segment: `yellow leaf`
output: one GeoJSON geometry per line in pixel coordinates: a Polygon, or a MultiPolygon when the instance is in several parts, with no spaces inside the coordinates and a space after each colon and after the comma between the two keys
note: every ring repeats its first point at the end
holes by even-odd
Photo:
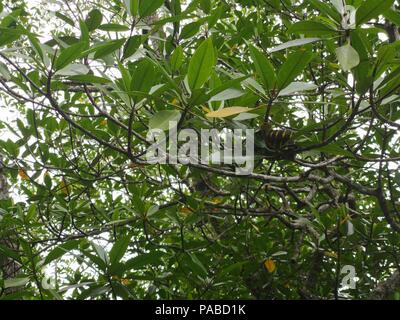
{"type": "Polygon", "coordinates": [[[103,126],[107,126],[108,122],[107,119],[103,119],[105,120],[101,121],[100,125],[103,126]]]}
{"type": "Polygon", "coordinates": [[[324,254],[329,257],[337,259],[338,257],[337,253],[332,251],[325,251],[324,254]]]}
{"type": "Polygon", "coordinates": [[[214,198],[210,201],[214,204],[220,204],[224,201],[222,199],[217,197],[218,198],[214,198]]]}
{"type": "Polygon", "coordinates": [[[211,111],[208,107],[204,106],[202,106],[202,110],[207,113],[210,113],[211,111]]]}
{"type": "Polygon", "coordinates": [[[207,117],[212,118],[223,118],[228,117],[239,114],[244,112],[248,112],[254,110],[254,108],[240,107],[229,107],[227,108],[226,108],[215,111],[210,112],[206,114],[207,117]]]}
{"type": "Polygon", "coordinates": [[[177,99],[175,98],[171,101],[171,105],[178,106],[179,106],[179,103],[177,99]]]}
{"type": "Polygon", "coordinates": [[[29,180],[29,177],[26,172],[25,169],[21,169],[23,168],[19,169],[18,174],[20,176],[21,180],[29,180]]]}
{"type": "Polygon", "coordinates": [[[187,207],[184,207],[180,209],[180,212],[184,214],[189,214],[193,212],[192,209],[191,209],[187,207]]]}
{"type": "Polygon", "coordinates": [[[269,273],[273,273],[276,269],[276,265],[274,261],[271,259],[266,259],[264,263],[265,268],[266,268],[269,273]]]}
{"type": "Polygon", "coordinates": [[[120,283],[121,281],[121,285],[122,284],[125,286],[127,286],[133,282],[129,279],[121,279],[120,283]]]}
{"type": "Polygon", "coordinates": [[[61,182],[60,188],[63,193],[67,196],[71,195],[70,194],[70,187],[67,183],[65,179],[63,178],[61,182]]]}

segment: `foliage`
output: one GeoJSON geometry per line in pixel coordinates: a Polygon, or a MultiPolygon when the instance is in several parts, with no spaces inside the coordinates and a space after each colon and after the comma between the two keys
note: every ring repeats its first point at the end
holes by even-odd
{"type": "MultiPolygon", "coordinates": [[[[154,1],[135,0],[81,1],[3,1],[0,6],[0,93],[3,108],[16,113],[14,121],[4,120],[0,148],[7,178],[13,192],[11,198],[1,201],[0,239],[10,239],[15,246],[0,243],[0,258],[18,263],[19,271],[17,278],[0,277],[0,288],[20,288],[10,294],[3,290],[0,299],[177,299],[247,298],[252,299],[346,298],[363,299],[399,268],[400,225],[398,204],[400,177],[397,171],[400,152],[398,144],[400,79],[399,2],[392,0],[346,0],[346,7],[342,1],[290,0],[180,0],[154,1]],[[266,120],[277,130],[291,130],[296,144],[289,150],[279,142],[279,150],[270,150],[257,135],[257,167],[249,176],[234,176],[234,166],[146,164],[142,157],[147,148],[146,135],[150,127],[160,125],[170,118],[179,120],[179,128],[260,128],[266,120]],[[354,266],[357,276],[356,289],[342,288],[343,266],[354,266]]],[[[399,293],[390,292],[386,298],[398,298],[399,293]]]]}

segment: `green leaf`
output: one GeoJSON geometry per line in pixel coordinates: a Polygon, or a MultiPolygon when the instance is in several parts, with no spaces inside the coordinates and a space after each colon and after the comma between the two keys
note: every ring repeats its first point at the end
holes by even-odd
{"type": "Polygon", "coordinates": [[[94,59],[98,59],[108,55],[119,49],[125,42],[126,39],[119,39],[117,40],[112,40],[107,42],[96,47],[94,57],[94,59]]]}
{"type": "Polygon", "coordinates": [[[360,25],[374,18],[376,18],[381,14],[390,9],[394,2],[394,0],[367,0],[362,2],[356,13],[356,25],[360,25]]]}
{"type": "Polygon", "coordinates": [[[211,11],[212,5],[211,0],[200,0],[200,4],[199,2],[200,7],[203,11],[204,13],[209,14],[211,11]]]}
{"type": "Polygon", "coordinates": [[[385,45],[379,48],[378,53],[378,57],[376,62],[375,71],[375,79],[379,77],[387,68],[393,61],[396,55],[396,51],[392,44],[388,44],[390,45],[385,45]]]}
{"type": "Polygon", "coordinates": [[[2,254],[3,255],[12,259],[16,261],[20,262],[20,258],[18,253],[11,249],[1,244],[0,245],[0,259],[2,254]]]}
{"type": "Polygon", "coordinates": [[[138,15],[139,1],[141,0],[124,0],[125,5],[128,12],[131,16],[136,17],[138,15]]]}
{"type": "Polygon", "coordinates": [[[165,0],[150,0],[152,1],[146,0],[140,0],[139,5],[139,14],[141,18],[146,17],[151,15],[159,8],[163,5],[164,1],[165,0]]]}
{"type": "Polygon", "coordinates": [[[259,51],[258,49],[251,45],[249,47],[250,53],[256,69],[257,74],[260,78],[267,89],[268,90],[272,90],[274,87],[276,83],[276,75],[274,69],[272,65],[264,54],[259,51]]]}
{"type": "Polygon", "coordinates": [[[156,78],[156,71],[153,64],[147,59],[142,59],[136,67],[132,75],[131,87],[131,91],[134,91],[148,93],[153,85],[156,78]]]}
{"type": "Polygon", "coordinates": [[[241,89],[241,84],[245,82],[249,77],[248,75],[230,80],[225,81],[220,85],[207,93],[206,101],[211,98],[216,96],[226,90],[231,89],[229,88],[241,89]]]}
{"type": "Polygon", "coordinates": [[[94,31],[98,27],[100,26],[103,19],[102,13],[97,9],[92,9],[94,10],[90,11],[85,21],[85,23],[87,27],[89,32],[94,31]]]}
{"type": "Polygon", "coordinates": [[[130,0],[130,12],[133,17],[134,17],[138,16],[139,12],[139,1],[141,0],[130,0]]]}
{"type": "Polygon", "coordinates": [[[62,20],[68,24],[72,26],[75,26],[75,22],[72,19],[65,15],[57,11],[55,13],[56,17],[60,18],[62,20]]]}
{"type": "Polygon", "coordinates": [[[111,267],[112,266],[113,266],[118,263],[119,263],[122,258],[125,254],[128,247],[129,246],[131,237],[129,236],[123,236],[118,239],[113,246],[109,254],[111,267]]]}
{"type": "Polygon", "coordinates": [[[75,76],[71,76],[68,78],[72,81],[80,82],[85,83],[91,83],[96,84],[94,83],[101,84],[105,84],[110,82],[110,80],[105,78],[92,75],[77,75],[75,76]]]}
{"type": "Polygon", "coordinates": [[[174,51],[172,55],[171,56],[171,60],[170,62],[172,71],[177,71],[182,65],[184,60],[184,56],[182,47],[180,46],[178,46],[174,51]]]}
{"type": "Polygon", "coordinates": [[[237,98],[242,96],[246,93],[245,92],[239,89],[233,88],[229,88],[213,96],[208,100],[209,102],[216,101],[224,101],[237,98]]]}
{"type": "Polygon", "coordinates": [[[124,47],[123,54],[123,59],[125,59],[133,55],[139,48],[142,43],[142,36],[140,35],[136,35],[129,38],[124,47]]]}
{"type": "Polygon", "coordinates": [[[388,10],[383,13],[384,17],[386,18],[399,27],[400,27],[400,13],[393,10],[388,10]]]}
{"type": "Polygon", "coordinates": [[[281,50],[297,46],[300,46],[311,43],[321,40],[320,38],[300,38],[302,39],[297,39],[289,41],[285,43],[279,45],[269,50],[270,53],[276,52],[281,50]]]}
{"type": "Polygon", "coordinates": [[[197,89],[201,88],[210,76],[212,71],[215,64],[215,56],[213,44],[212,39],[208,38],[200,45],[194,54],[189,64],[188,71],[188,81],[190,89],[197,89]]]}
{"type": "Polygon", "coordinates": [[[41,44],[40,43],[37,38],[30,34],[29,33],[28,37],[33,49],[40,57],[43,62],[44,60],[44,56],[41,44]]]}
{"type": "Polygon", "coordinates": [[[7,66],[4,63],[0,62],[0,75],[7,81],[11,80],[11,75],[9,71],[7,66]]]}
{"type": "Polygon", "coordinates": [[[23,33],[21,30],[17,29],[12,29],[4,28],[0,27],[0,47],[6,45],[15,41],[19,39],[19,38],[23,33]]]}
{"type": "Polygon", "coordinates": [[[85,22],[81,20],[80,19],[79,24],[81,32],[81,41],[89,43],[89,31],[87,26],[85,22]]]}
{"type": "Polygon", "coordinates": [[[4,282],[4,288],[8,288],[21,287],[26,285],[30,280],[28,277],[22,277],[24,278],[19,278],[5,279],[4,282]]]}
{"type": "Polygon", "coordinates": [[[66,49],[62,50],[59,56],[56,61],[55,66],[55,70],[59,70],[65,67],[72,62],[80,57],[83,51],[87,48],[88,44],[85,42],[80,42],[66,48],[66,49]]]}
{"type": "Polygon", "coordinates": [[[197,265],[204,274],[208,274],[207,270],[200,260],[198,258],[194,253],[188,253],[188,254],[195,265],[197,265]]]}
{"type": "Polygon", "coordinates": [[[301,82],[292,82],[285,88],[280,91],[279,96],[291,95],[292,94],[297,92],[301,92],[305,91],[314,90],[318,88],[318,86],[313,83],[301,82]]]}
{"type": "Polygon", "coordinates": [[[294,53],[289,56],[287,60],[281,67],[278,73],[278,88],[281,89],[286,88],[299,74],[303,72],[307,65],[310,63],[314,56],[313,56],[312,52],[305,50],[300,50],[294,53]]]}
{"type": "Polygon", "coordinates": [[[108,24],[103,24],[98,27],[98,29],[105,31],[119,32],[128,31],[131,29],[127,26],[118,24],[110,23],[108,24]]]}
{"type": "Polygon", "coordinates": [[[332,27],[317,21],[302,21],[294,24],[290,27],[289,26],[288,32],[290,33],[303,34],[309,36],[321,36],[332,35],[338,32],[332,27]]]}
{"type": "Polygon", "coordinates": [[[91,242],[91,244],[94,249],[96,253],[98,258],[99,258],[107,265],[109,261],[108,256],[105,250],[102,246],[97,244],[93,242],[91,242]]]}
{"type": "Polygon", "coordinates": [[[141,254],[129,260],[125,263],[125,270],[136,270],[141,269],[148,266],[148,265],[155,266],[160,265],[162,262],[161,258],[165,255],[165,253],[158,251],[155,250],[151,252],[146,254],[141,254]]]}
{"type": "Polygon", "coordinates": [[[182,39],[186,39],[190,38],[194,36],[198,33],[200,28],[202,25],[202,21],[195,21],[184,26],[181,32],[180,37],[182,39]]]}
{"type": "Polygon", "coordinates": [[[378,89],[385,86],[387,84],[400,77],[400,67],[398,67],[396,68],[384,78],[384,80],[378,85],[377,89],[378,89]]]}
{"type": "Polygon", "coordinates": [[[388,94],[392,94],[396,93],[396,89],[397,87],[397,92],[400,85],[400,67],[396,69],[386,77],[378,87],[380,97],[383,98],[388,96],[388,94]]]}
{"type": "Polygon", "coordinates": [[[339,155],[348,157],[353,158],[353,154],[350,152],[342,148],[339,144],[335,143],[329,143],[331,144],[321,147],[317,148],[316,150],[326,153],[334,155],[339,155]]]}
{"type": "MultiPolygon", "coordinates": [[[[82,254],[88,258],[89,258],[92,263],[96,265],[101,271],[106,272],[107,272],[107,268],[108,264],[107,265],[108,257],[107,255],[106,255],[101,258],[97,255],[94,255],[88,252],[84,251],[82,251],[82,254]],[[104,258],[106,261],[104,261],[103,259],[104,258]]],[[[82,258],[80,257],[77,258],[79,259],[77,260],[82,261],[82,258]]],[[[99,251],[95,250],[97,254],[97,252],[99,251]]],[[[106,254],[104,250],[103,250],[105,254],[106,254]]]]}
{"type": "Polygon", "coordinates": [[[159,206],[157,205],[153,205],[147,210],[146,217],[148,218],[150,217],[159,211],[159,206]]]}
{"type": "Polygon", "coordinates": [[[4,148],[9,154],[16,158],[16,156],[17,158],[19,153],[19,149],[18,145],[11,140],[9,139],[5,140],[1,140],[0,138],[0,147],[4,148]]]}
{"type": "Polygon", "coordinates": [[[72,63],[61,69],[55,73],[57,75],[70,76],[87,74],[89,73],[89,69],[86,65],[82,64],[76,64],[72,63]]]}
{"type": "Polygon", "coordinates": [[[352,30],[351,35],[351,44],[355,50],[356,50],[360,57],[360,64],[352,70],[354,77],[356,81],[356,88],[358,93],[362,94],[366,92],[370,86],[372,81],[372,66],[369,58],[369,54],[367,46],[369,45],[368,40],[364,36],[361,30],[352,30]]]}
{"type": "Polygon", "coordinates": [[[51,251],[50,252],[45,259],[44,264],[46,265],[57,259],[58,259],[70,251],[79,248],[80,241],[78,240],[70,240],[58,246],[51,251]]]}
{"type": "Polygon", "coordinates": [[[359,65],[360,61],[360,58],[358,52],[349,44],[347,44],[343,46],[336,49],[336,54],[340,65],[343,71],[349,71],[353,68],[359,65]]]}
{"type": "Polygon", "coordinates": [[[169,123],[172,121],[178,122],[179,121],[181,117],[181,113],[179,111],[175,110],[164,110],[157,113],[150,119],[149,124],[149,128],[152,129],[159,129],[164,130],[164,131],[169,129],[169,123]]]}
{"type": "Polygon", "coordinates": [[[340,22],[341,18],[341,15],[329,5],[325,2],[320,0],[307,0],[305,1],[311,5],[311,6],[319,11],[324,14],[330,17],[334,20],[338,22],[340,22]]]}

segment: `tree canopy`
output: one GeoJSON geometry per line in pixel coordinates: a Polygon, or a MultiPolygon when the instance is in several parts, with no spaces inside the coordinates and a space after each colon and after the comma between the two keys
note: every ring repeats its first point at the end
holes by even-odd
{"type": "Polygon", "coordinates": [[[0,0],[0,268],[0,299],[400,299],[400,176],[398,172],[400,113],[400,3],[396,0],[150,0],[46,1],[0,0]],[[176,120],[178,129],[255,129],[254,172],[238,176],[236,164],[190,163],[147,163],[145,156],[150,144],[146,136],[151,128],[167,129],[170,120],[176,120]]]}

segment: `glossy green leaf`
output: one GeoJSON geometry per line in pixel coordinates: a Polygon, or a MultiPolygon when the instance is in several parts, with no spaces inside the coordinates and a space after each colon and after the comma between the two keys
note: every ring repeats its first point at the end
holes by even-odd
{"type": "Polygon", "coordinates": [[[138,9],[140,17],[146,17],[151,15],[159,8],[163,5],[164,1],[165,0],[154,0],[150,1],[146,0],[139,0],[139,7],[138,9]]]}
{"type": "Polygon", "coordinates": [[[17,277],[19,278],[6,279],[4,282],[4,288],[12,288],[25,286],[29,281],[30,279],[27,277],[17,277]]]}
{"type": "Polygon", "coordinates": [[[201,88],[204,84],[209,78],[214,67],[215,63],[215,59],[214,48],[213,43],[211,38],[207,38],[198,48],[190,61],[188,71],[188,81],[190,89],[196,89],[201,88]]]}
{"type": "Polygon", "coordinates": [[[255,66],[258,77],[261,79],[267,90],[271,90],[274,88],[276,81],[276,76],[275,71],[272,65],[267,57],[256,48],[253,46],[251,44],[249,48],[251,56],[255,66]]]}
{"type": "Polygon", "coordinates": [[[79,247],[80,241],[78,240],[70,240],[58,246],[49,252],[49,253],[46,257],[44,264],[48,264],[60,258],[64,255],[72,250],[80,248],[79,247]]]}
{"type": "Polygon", "coordinates": [[[0,244],[0,261],[1,259],[1,255],[8,257],[16,261],[20,262],[20,257],[18,253],[17,252],[2,244],[0,244]]]}
{"type": "Polygon", "coordinates": [[[111,23],[107,23],[109,24],[103,24],[98,27],[98,29],[105,31],[121,32],[125,31],[129,31],[131,29],[127,26],[118,24],[111,23]]]}
{"type": "Polygon", "coordinates": [[[95,59],[99,59],[110,54],[111,54],[117,50],[122,47],[122,46],[125,42],[125,39],[121,39],[117,40],[112,40],[100,45],[96,47],[94,57],[95,59]]]}
{"type": "Polygon", "coordinates": [[[89,75],[80,75],[70,76],[69,79],[73,81],[85,83],[101,84],[105,84],[110,82],[110,80],[105,78],[92,75],[88,74],[89,75]]]}
{"type": "Polygon", "coordinates": [[[321,40],[320,38],[302,38],[300,39],[292,40],[279,45],[269,50],[271,53],[275,52],[289,48],[293,47],[300,46],[311,43],[321,40]]]}
{"type": "Polygon", "coordinates": [[[302,21],[294,24],[289,28],[288,32],[290,33],[303,34],[309,36],[332,36],[338,32],[332,27],[320,22],[314,21],[302,21]]]}
{"type": "Polygon", "coordinates": [[[124,47],[123,54],[123,59],[129,58],[131,56],[137,51],[142,43],[142,36],[138,35],[137,35],[130,37],[127,41],[124,47]]]}
{"type": "Polygon", "coordinates": [[[352,158],[353,156],[354,155],[350,152],[342,148],[339,144],[335,143],[329,143],[331,144],[321,147],[319,147],[318,150],[322,152],[337,156],[339,155],[348,157],[352,158]]]}
{"type": "Polygon", "coordinates": [[[279,70],[278,75],[278,81],[277,79],[279,89],[283,89],[287,87],[294,79],[302,73],[307,66],[312,60],[314,56],[313,56],[312,52],[305,50],[300,50],[295,52],[288,56],[286,61],[279,70]]]}
{"type": "Polygon", "coordinates": [[[125,254],[130,243],[131,238],[128,236],[123,236],[115,242],[109,254],[110,262],[111,266],[113,266],[118,263],[119,263],[125,254]]]}
{"type": "Polygon", "coordinates": [[[383,14],[385,17],[386,18],[393,23],[398,26],[400,26],[400,13],[393,10],[388,10],[383,13],[383,14]]]}
{"type": "Polygon", "coordinates": [[[94,10],[90,11],[85,21],[85,23],[87,27],[89,32],[96,30],[101,24],[103,17],[102,13],[97,9],[92,9],[94,10]]]}
{"type": "Polygon", "coordinates": [[[179,111],[175,110],[162,110],[164,111],[159,111],[159,112],[152,116],[149,122],[149,127],[152,129],[168,130],[170,125],[170,122],[177,122],[179,121],[181,117],[181,113],[179,111]]]}
{"type": "Polygon", "coordinates": [[[356,21],[357,25],[360,25],[371,20],[372,19],[376,18],[380,15],[382,14],[389,9],[390,9],[394,2],[394,0],[364,0],[361,4],[356,13],[356,21]]]}
{"type": "Polygon", "coordinates": [[[85,42],[79,42],[79,43],[72,45],[65,49],[61,51],[61,52],[56,61],[55,66],[55,70],[59,70],[65,67],[72,62],[81,57],[81,56],[83,52],[87,47],[89,45],[85,42]]]}
{"type": "Polygon", "coordinates": [[[132,271],[140,269],[149,265],[156,266],[161,264],[162,262],[162,258],[165,254],[162,252],[155,250],[154,251],[144,254],[140,254],[137,256],[129,260],[125,263],[125,269],[128,270],[132,270],[132,271]]]}
{"type": "Polygon", "coordinates": [[[132,75],[131,87],[131,91],[143,92],[148,93],[156,80],[156,71],[153,64],[148,60],[144,59],[138,64],[134,71],[132,75]]]}
{"type": "Polygon", "coordinates": [[[184,56],[182,47],[180,46],[178,46],[174,51],[172,55],[171,56],[171,63],[170,61],[172,71],[177,71],[182,65],[184,60],[184,56]]]}
{"type": "Polygon", "coordinates": [[[199,31],[201,26],[202,26],[202,22],[197,21],[188,24],[184,26],[181,32],[180,37],[182,39],[187,39],[196,35],[199,31]]]}

